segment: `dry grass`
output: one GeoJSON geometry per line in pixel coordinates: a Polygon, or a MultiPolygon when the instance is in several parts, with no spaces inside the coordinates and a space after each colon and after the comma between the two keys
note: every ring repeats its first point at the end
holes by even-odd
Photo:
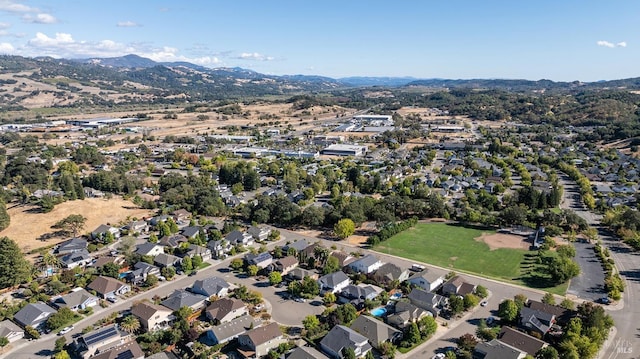
{"type": "Polygon", "coordinates": [[[489,246],[490,250],[495,250],[500,248],[517,249],[521,249],[528,250],[530,247],[530,243],[527,242],[524,237],[514,235],[498,233],[492,234],[484,234],[481,236],[476,238],[477,241],[483,242],[489,246]]]}
{"type": "Polygon", "coordinates": [[[149,210],[139,208],[132,203],[119,197],[108,199],[89,198],[84,200],[68,201],[58,205],[49,213],[36,213],[37,207],[19,205],[8,208],[11,219],[11,225],[0,233],[0,235],[9,237],[15,241],[24,252],[62,242],[68,238],[58,237],[43,241],[38,238],[55,230],[50,227],[60,220],[72,214],[81,214],[87,218],[85,232],[91,232],[101,224],[109,223],[115,225],[129,218],[140,218],[152,215],[149,210]]]}

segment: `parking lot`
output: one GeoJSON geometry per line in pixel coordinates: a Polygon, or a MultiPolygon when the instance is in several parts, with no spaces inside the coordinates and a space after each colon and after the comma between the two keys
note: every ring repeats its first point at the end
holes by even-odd
{"type": "Polygon", "coordinates": [[[605,275],[599,259],[594,252],[594,245],[589,243],[576,242],[574,244],[576,251],[575,261],[580,265],[581,273],[572,279],[568,290],[566,294],[574,295],[581,299],[592,301],[597,300],[605,295],[604,286],[605,275]]]}

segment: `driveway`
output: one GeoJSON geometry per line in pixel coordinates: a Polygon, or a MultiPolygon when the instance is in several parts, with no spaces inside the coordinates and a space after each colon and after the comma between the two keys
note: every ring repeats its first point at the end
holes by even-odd
{"type": "Polygon", "coordinates": [[[589,243],[576,242],[574,245],[576,252],[575,260],[579,265],[581,269],[581,273],[572,279],[568,289],[567,294],[574,295],[581,299],[593,301],[601,297],[605,294],[604,285],[605,274],[600,261],[594,251],[594,245],[589,243]]]}

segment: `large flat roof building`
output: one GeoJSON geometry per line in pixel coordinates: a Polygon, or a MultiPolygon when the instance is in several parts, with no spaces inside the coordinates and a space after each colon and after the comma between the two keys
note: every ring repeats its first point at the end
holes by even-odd
{"type": "Polygon", "coordinates": [[[321,151],[321,154],[325,155],[346,156],[362,156],[366,154],[367,150],[367,146],[361,145],[332,144],[334,145],[330,145],[321,151]]]}

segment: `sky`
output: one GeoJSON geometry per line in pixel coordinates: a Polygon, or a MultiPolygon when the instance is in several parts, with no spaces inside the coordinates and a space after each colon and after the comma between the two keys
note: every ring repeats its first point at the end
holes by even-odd
{"type": "Polygon", "coordinates": [[[640,1],[544,0],[454,0],[440,1],[418,0],[393,1],[367,0],[127,0],[0,0],[0,54],[71,58],[115,57],[133,53],[157,61],[186,61],[209,67],[240,67],[272,75],[298,74],[327,76],[335,78],[354,76],[402,76],[457,79],[488,78],[570,81],[593,81],[640,77],[640,1]]]}

